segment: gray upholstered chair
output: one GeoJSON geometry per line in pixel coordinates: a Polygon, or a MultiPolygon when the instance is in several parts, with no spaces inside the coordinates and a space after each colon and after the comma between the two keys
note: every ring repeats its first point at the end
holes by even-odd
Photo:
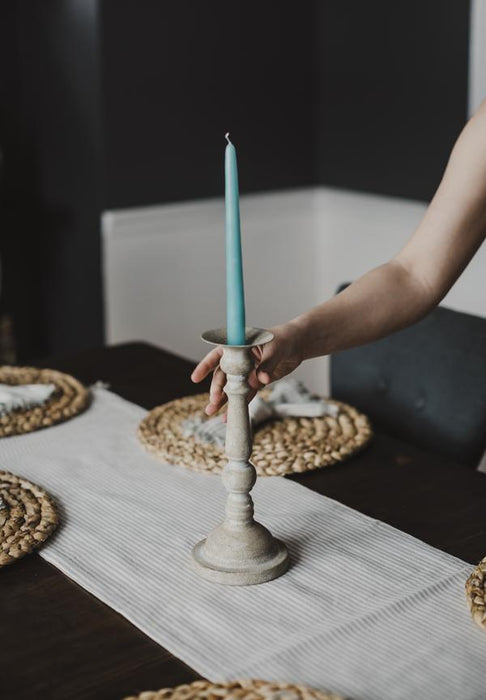
{"type": "Polygon", "coordinates": [[[376,342],[336,354],[331,358],[331,380],[332,396],[350,403],[367,413],[378,429],[469,466],[476,468],[486,447],[486,319],[438,307],[419,323],[376,342]]]}

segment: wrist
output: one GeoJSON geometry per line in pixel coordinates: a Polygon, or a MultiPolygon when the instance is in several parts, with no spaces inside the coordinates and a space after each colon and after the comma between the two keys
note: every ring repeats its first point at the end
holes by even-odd
{"type": "Polygon", "coordinates": [[[293,333],[298,337],[302,360],[305,360],[327,355],[332,351],[330,330],[331,326],[330,319],[325,319],[325,309],[321,306],[304,313],[288,322],[293,333]]]}
{"type": "Polygon", "coordinates": [[[312,334],[310,328],[309,319],[303,314],[285,323],[283,327],[284,332],[293,349],[294,354],[297,356],[300,362],[309,359],[312,355],[310,349],[312,334]]]}

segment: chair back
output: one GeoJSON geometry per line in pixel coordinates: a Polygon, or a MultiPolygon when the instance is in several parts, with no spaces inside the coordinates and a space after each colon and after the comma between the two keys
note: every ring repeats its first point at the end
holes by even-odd
{"type": "Polygon", "coordinates": [[[335,354],[331,359],[331,388],[333,397],[354,405],[368,415],[377,429],[469,466],[476,468],[486,447],[486,319],[442,307],[438,307],[418,323],[379,341],[335,354]]]}

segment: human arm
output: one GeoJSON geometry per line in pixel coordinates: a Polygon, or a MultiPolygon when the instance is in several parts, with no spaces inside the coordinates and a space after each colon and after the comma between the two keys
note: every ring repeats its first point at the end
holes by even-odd
{"type": "MultiPolygon", "coordinates": [[[[417,229],[401,251],[390,261],[368,272],[338,295],[274,329],[275,340],[255,352],[258,367],[250,379],[253,394],[261,386],[288,374],[304,360],[342,350],[373,341],[416,322],[438,304],[464,269],[484,239],[486,230],[486,102],[468,123],[457,141],[438,189],[417,229]]],[[[215,349],[197,366],[191,377],[198,382],[214,370],[210,402],[206,411],[212,415],[224,402],[223,388],[226,378],[219,367],[220,349],[215,349]]]]}

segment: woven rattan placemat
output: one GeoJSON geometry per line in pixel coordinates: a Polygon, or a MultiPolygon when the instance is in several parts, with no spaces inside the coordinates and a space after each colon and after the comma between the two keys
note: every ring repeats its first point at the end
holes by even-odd
{"type": "Polygon", "coordinates": [[[221,697],[230,700],[345,700],[342,696],[321,690],[317,690],[304,686],[285,683],[270,682],[259,680],[245,680],[222,683],[212,683],[203,679],[186,685],[181,685],[171,688],[164,688],[158,691],[146,691],[137,696],[130,696],[124,700],[216,700],[221,697]]]}
{"type": "Polygon", "coordinates": [[[468,578],[466,584],[466,595],[468,604],[474,621],[482,628],[486,630],[486,557],[484,557],[468,578]]]}
{"type": "Polygon", "coordinates": [[[71,376],[55,370],[29,367],[0,366],[0,383],[13,385],[30,384],[55,384],[55,391],[48,401],[41,405],[24,410],[15,410],[4,415],[0,416],[0,437],[29,433],[38,429],[48,427],[67,420],[81,413],[87,406],[89,402],[89,392],[80,382],[71,376]]]}
{"type": "Polygon", "coordinates": [[[23,478],[5,471],[0,471],[0,567],[13,563],[41,545],[49,536],[57,526],[58,518],[52,499],[42,488],[23,478]]]}
{"type": "MultiPolygon", "coordinates": [[[[255,429],[252,459],[258,475],[271,476],[312,470],[340,462],[362,449],[373,435],[368,418],[352,407],[342,402],[331,401],[340,408],[337,418],[328,415],[317,418],[283,418],[273,419],[255,429]]],[[[191,437],[183,436],[183,424],[188,417],[204,415],[204,408],[208,402],[208,393],[178,399],[153,409],[141,422],[138,432],[139,438],[148,450],[164,461],[200,472],[220,473],[226,461],[223,449],[213,444],[204,444],[191,437]]]]}

